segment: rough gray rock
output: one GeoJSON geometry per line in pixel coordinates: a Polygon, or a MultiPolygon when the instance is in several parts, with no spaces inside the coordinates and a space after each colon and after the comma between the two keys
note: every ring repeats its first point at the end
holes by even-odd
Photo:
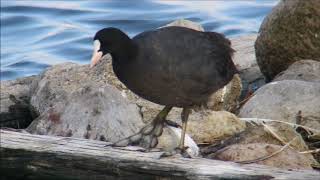
{"type": "Polygon", "coordinates": [[[40,134],[64,136],[108,141],[113,142],[129,136],[139,131],[144,125],[141,118],[138,107],[134,104],[131,104],[127,99],[123,98],[120,92],[110,85],[102,85],[99,83],[91,83],[93,82],[84,84],[76,90],[62,95],[61,97],[67,98],[67,100],[54,104],[54,106],[50,107],[38,118],[29,126],[27,130],[32,133],[40,134]]]}
{"type": "MultiPolygon", "coordinates": [[[[258,66],[256,60],[254,45],[255,40],[256,42],[257,34],[248,34],[250,35],[239,36],[241,37],[236,37],[229,39],[231,40],[232,48],[236,51],[234,54],[233,60],[238,70],[242,71],[243,70],[249,69],[255,67],[253,68],[258,68],[258,66]]],[[[259,74],[257,74],[257,76],[251,78],[256,78],[262,75],[261,73],[259,74]]]]}
{"type": "MultiPolygon", "coordinates": [[[[136,99],[146,102],[146,100],[142,100],[130,91],[113,75],[112,76],[105,70],[109,67],[111,60],[107,59],[95,68],[91,68],[87,65],[79,65],[72,63],[65,63],[53,66],[43,73],[34,94],[33,93],[31,102],[41,113],[40,117],[35,120],[27,129],[30,133],[63,136],[67,136],[108,141],[113,142],[132,135],[140,130],[144,125],[142,118],[142,108],[137,105],[136,99]],[[110,82],[113,86],[109,85],[110,82]]],[[[164,149],[173,149],[172,145],[178,143],[179,139],[176,134],[164,133],[160,139],[163,145],[170,145],[170,147],[158,146],[164,149]],[[174,139],[176,142],[169,143],[165,143],[169,139],[174,139]]],[[[198,155],[197,145],[189,138],[189,145],[194,147],[189,154],[198,155]]],[[[170,132],[166,129],[165,132],[170,132]]]]}
{"type": "Polygon", "coordinates": [[[240,76],[242,83],[242,98],[248,94],[253,92],[265,84],[265,79],[259,68],[258,64],[257,64],[254,46],[254,42],[256,41],[257,35],[255,34],[248,34],[250,35],[239,36],[241,37],[232,38],[231,41],[232,47],[235,51],[234,55],[233,60],[238,70],[239,70],[240,76]]]}
{"type": "MultiPolygon", "coordinates": [[[[283,144],[289,142],[295,138],[295,140],[291,142],[290,147],[294,148],[295,150],[300,152],[309,150],[308,146],[307,145],[300,134],[291,126],[287,124],[279,122],[265,122],[264,125],[256,125],[248,124],[246,130],[242,133],[240,141],[237,143],[241,144],[260,143],[262,143],[280,145],[285,145],[283,144]],[[271,132],[271,131],[277,135],[283,142],[279,141],[271,132]]],[[[306,156],[308,156],[312,158],[312,154],[306,154],[306,156]]]]}
{"type": "Polygon", "coordinates": [[[180,20],[176,20],[164,26],[164,27],[171,26],[176,26],[187,27],[191,29],[193,29],[199,31],[204,31],[204,28],[199,24],[189,20],[183,19],[178,19],[180,20]]]}
{"type": "Polygon", "coordinates": [[[111,141],[115,141],[133,134],[139,130],[143,125],[139,109],[136,105],[131,103],[115,88],[110,86],[106,81],[103,76],[98,76],[94,70],[90,69],[88,65],[79,65],[72,63],[65,63],[53,66],[40,75],[40,79],[37,86],[34,91],[31,98],[31,104],[40,111],[41,116],[32,123],[28,128],[31,133],[80,137],[111,141]]]}
{"type": "Polygon", "coordinates": [[[320,1],[316,0],[311,0],[307,1],[303,0],[282,0],[263,21],[259,31],[259,35],[255,44],[257,61],[262,72],[268,81],[272,80],[278,73],[287,69],[293,62],[303,59],[312,59],[320,61],[320,35],[319,31],[320,27],[320,1]]]}
{"type": "Polygon", "coordinates": [[[241,94],[242,88],[242,83],[239,74],[235,74],[232,79],[228,84],[211,95],[208,100],[206,104],[207,108],[212,110],[219,111],[223,110],[231,112],[236,112],[238,107],[239,102],[239,98],[241,94]]]}
{"type": "Polygon", "coordinates": [[[190,122],[188,122],[187,133],[199,144],[210,143],[208,144],[214,143],[220,140],[223,140],[231,136],[244,130],[246,126],[244,122],[239,120],[235,115],[229,112],[225,111],[202,111],[198,112],[194,112],[189,116],[190,122]]]}
{"type": "MultiPolygon", "coordinates": [[[[237,135],[227,139],[223,139],[220,143],[215,143],[208,148],[203,148],[204,155],[210,158],[217,158],[222,160],[239,161],[247,160],[251,160],[262,157],[266,154],[265,150],[267,150],[266,145],[275,146],[280,148],[286,144],[286,143],[291,142],[288,148],[294,150],[277,156],[282,159],[283,163],[279,162],[277,158],[271,158],[264,161],[258,161],[258,163],[284,168],[307,168],[311,168],[311,164],[316,166],[319,164],[310,153],[304,153],[302,154],[297,152],[302,152],[310,150],[306,143],[300,134],[290,125],[284,123],[278,122],[264,122],[262,126],[261,121],[256,121],[252,120],[251,123],[247,123],[246,129],[237,135]],[[292,159],[291,155],[295,156],[295,154],[299,154],[298,156],[292,159]],[[299,165],[299,159],[303,162],[301,167],[299,165]],[[219,149],[225,147],[224,150],[219,152],[219,149]],[[244,150],[248,147],[248,151],[244,150]],[[289,152],[290,156],[287,156],[288,154],[289,152]],[[239,151],[236,149],[239,148],[239,151]]],[[[270,154],[274,152],[274,149],[273,149],[267,153],[270,154]]]]}
{"type": "MultiPolygon", "coordinates": [[[[253,143],[270,144],[278,145],[282,146],[289,142],[291,142],[290,144],[290,148],[294,149],[295,151],[302,152],[310,150],[304,139],[297,131],[293,126],[284,123],[278,122],[265,122],[264,125],[247,125],[247,127],[245,131],[241,133],[239,140],[236,144],[249,144],[253,143]],[[276,138],[274,134],[278,135],[277,136],[276,138]]],[[[310,153],[307,153],[303,154],[304,158],[316,165],[318,163],[310,153]]]]}
{"type": "Polygon", "coordinates": [[[282,120],[288,122],[295,123],[296,121],[297,114],[301,111],[304,120],[300,123],[315,129],[320,129],[320,84],[318,83],[294,80],[284,80],[270,83],[264,86],[257,91],[256,91],[254,96],[244,105],[240,111],[239,116],[246,118],[261,118],[278,120],[282,120]]]}
{"type": "Polygon", "coordinates": [[[24,128],[28,126],[31,122],[37,116],[37,112],[33,108],[33,107],[29,105],[30,98],[35,86],[38,81],[38,76],[29,76],[31,77],[20,78],[13,80],[5,81],[1,81],[0,94],[1,94],[0,105],[0,126],[4,127],[19,128],[24,128]]]}
{"type": "MultiPolygon", "coordinates": [[[[270,144],[258,143],[254,143],[250,144],[235,144],[230,146],[224,151],[217,156],[218,159],[226,161],[244,161],[253,160],[265,156],[269,155],[274,152],[282,148],[282,146],[270,144]]],[[[313,161],[302,154],[300,154],[296,151],[288,148],[280,153],[272,157],[265,160],[256,162],[257,164],[261,164],[280,168],[291,169],[312,169],[311,165],[313,161]]]]}
{"type": "Polygon", "coordinates": [[[37,108],[40,113],[42,113],[57,103],[60,103],[67,100],[68,96],[71,92],[76,90],[83,86],[86,82],[93,82],[100,83],[103,87],[106,83],[102,76],[95,76],[94,72],[90,69],[88,65],[83,65],[83,66],[72,63],[62,63],[49,68],[40,75],[40,80],[35,90],[31,97],[31,104],[36,108],[37,108]]]}
{"type": "Polygon", "coordinates": [[[309,60],[300,60],[290,65],[288,69],[278,74],[273,81],[290,80],[299,80],[313,82],[320,83],[320,63],[319,61],[309,60]]]}

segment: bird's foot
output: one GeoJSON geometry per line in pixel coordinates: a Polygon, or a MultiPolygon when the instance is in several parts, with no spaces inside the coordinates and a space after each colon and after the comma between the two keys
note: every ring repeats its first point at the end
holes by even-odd
{"type": "Polygon", "coordinates": [[[186,151],[189,147],[180,148],[178,147],[174,149],[175,150],[164,152],[160,157],[160,158],[167,157],[171,157],[176,155],[180,155],[185,158],[192,158],[188,152],[186,151]]]}
{"type": "Polygon", "coordinates": [[[159,112],[155,119],[149,124],[144,127],[137,133],[127,138],[121,140],[111,145],[114,146],[120,146],[137,145],[144,148],[148,151],[152,148],[154,148],[158,143],[158,137],[162,134],[163,130],[163,128],[166,117],[172,108],[171,106],[165,106],[161,112],[159,112]]]}
{"type": "Polygon", "coordinates": [[[155,119],[152,123],[149,124],[144,127],[137,133],[133,135],[119,141],[112,144],[111,145],[111,146],[116,147],[120,147],[132,145],[137,145],[146,149],[146,151],[150,150],[150,149],[155,147],[158,143],[158,137],[162,134],[164,123],[163,125],[163,121],[155,119]]]}
{"type": "Polygon", "coordinates": [[[181,128],[182,126],[179,124],[173,121],[169,120],[164,120],[164,121],[167,125],[172,126],[177,128],[181,128]]]}

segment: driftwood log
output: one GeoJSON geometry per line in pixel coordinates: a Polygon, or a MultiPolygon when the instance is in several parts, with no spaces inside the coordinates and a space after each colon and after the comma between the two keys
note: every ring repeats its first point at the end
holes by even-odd
{"type": "Polygon", "coordinates": [[[285,170],[254,164],[244,165],[228,162],[199,158],[193,158],[193,159],[174,157],[158,159],[162,152],[144,152],[138,151],[133,147],[121,148],[104,147],[108,144],[107,142],[74,138],[37,135],[6,130],[0,130],[1,144],[1,169],[0,174],[3,179],[93,179],[97,180],[102,179],[201,179],[261,179],[265,180],[270,179],[300,179],[298,180],[306,179],[315,180],[320,179],[320,172],[314,171],[290,170],[285,170]]]}

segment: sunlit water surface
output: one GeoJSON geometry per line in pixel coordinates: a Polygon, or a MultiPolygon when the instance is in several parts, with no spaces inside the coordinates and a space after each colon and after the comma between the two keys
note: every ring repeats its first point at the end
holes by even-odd
{"type": "Polygon", "coordinates": [[[174,20],[183,18],[191,20],[202,24],[206,31],[215,31],[223,33],[229,37],[257,32],[262,20],[277,2],[277,0],[255,0],[201,1],[144,0],[146,1],[124,0],[111,0],[89,1],[78,0],[68,1],[50,1],[30,0],[26,1],[16,0],[1,0],[1,80],[14,79],[14,78],[37,74],[47,67],[54,64],[65,62],[76,62],[82,64],[89,63],[92,49],[92,37],[96,31],[102,28],[110,26],[117,27],[123,30],[132,36],[144,31],[162,26],[174,20]]]}

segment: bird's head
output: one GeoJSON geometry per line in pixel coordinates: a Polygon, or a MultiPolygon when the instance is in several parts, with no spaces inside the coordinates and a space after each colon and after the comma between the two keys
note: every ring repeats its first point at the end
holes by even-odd
{"type": "Polygon", "coordinates": [[[116,28],[105,28],[97,32],[94,37],[94,45],[93,54],[91,60],[91,67],[95,66],[100,60],[103,56],[109,53],[111,54],[111,56],[119,54],[126,48],[126,44],[130,44],[131,40],[125,33],[120,30],[116,28]]]}

